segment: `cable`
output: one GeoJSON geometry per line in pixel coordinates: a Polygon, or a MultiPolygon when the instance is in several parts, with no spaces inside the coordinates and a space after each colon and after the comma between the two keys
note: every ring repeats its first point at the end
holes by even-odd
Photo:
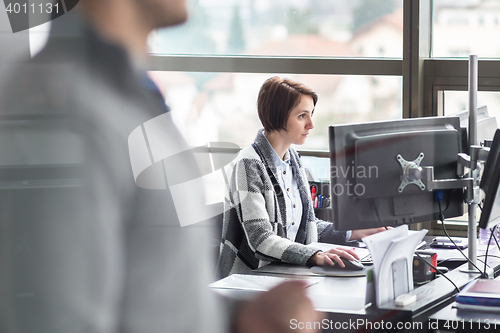
{"type": "Polygon", "coordinates": [[[485,254],[484,269],[484,275],[486,275],[486,270],[487,264],[486,264],[488,256],[489,249],[492,237],[494,236],[494,233],[496,229],[496,226],[494,226],[494,227],[490,229],[490,236],[487,245],[485,254]]]}
{"type": "MultiPolygon", "coordinates": [[[[477,259],[478,262],[486,264],[486,261],[480,260],[482,259],[477,259]]],[[[486,266],[491,267],[489,265],[486,266]]]]}
{"type": "MultiPolygon", "coordinates": [[[[493,238],[495,241],[499,250],[500,250],[500,245],[495,235],[493,233],[493,238]]],[[[497,226],[499,225],[495,226],[495,227],[499,227],[497,226]]]]}
{"type": "Polygon", "coordinates": [[[445,277],[455,288],[458,291],[456,292],[460,292],[460,290],[454,282],[450,279],[435,266],[433,265],[421,256],[419,253],[415,252],[415,254],[432,268],[441,274],[441,276],[445,277]]]}
{"type": "MultiPolygon", "coordinates": [[[[500,258],[500,256],[496,255],[491,255],[490,253],[489,257],[492,258],[500,258]]],[[[486,255],[478,255],[478,257],[483,257],[486,255]]]]}
{"type": "Polygon", "coordinates": [[[455,247],[466,259],[481,275],[482,278],[485,278],[485,274],[474,264],[456,244],[448,233],[445,227],[444,222],[443,220],[439,220],[441,221],[442,228],[444,232],[446,235],[455,246],[455,247]]]}
{"type": "Polygon", "coordinates": [[[451,260],[452,259],[457,259],[455,258],[448,258],[444,260],[443,260],[440,262],[439,263],[440,265],[446,262],[451,260]]]}
{"type": "MultiPolygon", "coordinates": [[[[499,250],[500,250],[500,245],[495,235],[494,236],[494,232],[490,233],[492,234],[493,238],[494,239],[499,250]]],[[[483,208],[480,202],[478,205],[479,209],[480,207],[481,213],[483,210],[483,208]]],[[[496,225],[492,228],[495,229],[495,228],[498,229],[498,225],[496,225]]],[[[491,241],[491,235],[490,238],[489,242],[491,241]]],[[[489,245],[489,243],[487,244],[489,245]]],[[[484,199],[483,200],[484,202],[484,199]]],[[[491,229],[490,230],[491,232],[491,229]]]]}
{"type": "Polygon", "coordinates": [[[443,192],[441,191],[436,191],[435,194],[435,199],[438,203],[439,211],[439,220],[440,220],[443,231],[445,234],[454,245],[455,247],[466,259],[481,275],[481,278],[487,278],[486,274],[481,271],[463,252],[457,245],[448,233],[445,226],[444,220],[444,216],[442,212],[441,205],[441,201],[443,196],[443,192]]]}
{"type": "MultiPolygon", "coordinates": [[[[492,236],[494,239],[498,249],[500,250],[500,245],[495,235],[494,234],[498,226],[499,225],[495,225],[492,229],[490,229],[491,234],[488,243],[486,252],[485,265],[485,271],[486,269],[486,264],[488,253],[489,248],[492,236]]],[[[480,202],[478,205],[479,209],[480,207],[481,212],[483,212],[483,208],[480,202]]],[[[497,257],[498,259],[498,256],[490,255],[490,257],[497,257]]]]}
{"type": "Polygon", "coordinates": [[[380,215],[380,201],[381,200],[377,199],[373,201],[373,206],[375,210],[376,215],[378,219],[385,229],[388,230],[388,228],[386,224],[383,221],[380,215]]]}

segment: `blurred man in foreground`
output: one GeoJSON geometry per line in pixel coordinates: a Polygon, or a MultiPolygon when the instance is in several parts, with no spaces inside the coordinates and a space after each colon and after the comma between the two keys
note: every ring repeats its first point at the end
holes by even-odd
{"type": "MultiPolygon", "coordinates": [[[[213,278],[215,260],[211,257],[208,242],[211,229],[201,226],[180,227],[172,197],[165,183],[156,190],[142,189],[135,184],[130,163],[128,140],[132,130],[169,111],[145,73],[147,58],[146,38],[152,29],[183,23],[188,18],[184,0],[84,0],[76,7],[77,13],[67,14],[53,21],[51,36],[44,51],[18,69],[1,98],[2,139],[0,145],[3,155],[0,196],[0,332],[70,333],[76,332],[222,332],[230,330],[241,332],[284,332],[290,330],[290,320],[301,322],[316,321],[318,317],[299,282],[284,284],[250,302],[239,305],[232,315],[207,287],[213,278]]],[[[173,124],[163,136],[165,146],[188,146],[173,124]]],[[[184,154],[175,161],[188,169],[195,164],[192,156],[184,154]]],[[[155,163],[161,171],[169,168],[168,161],[155,163]]]]}

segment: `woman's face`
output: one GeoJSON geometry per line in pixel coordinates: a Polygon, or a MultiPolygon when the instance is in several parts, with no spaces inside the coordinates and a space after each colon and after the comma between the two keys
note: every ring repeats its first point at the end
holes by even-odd
{"type": "Polygon", "coordinates": [[[291,110],[286,126],[287,131],[281,131],[281,135],[287,143],[292,144],[300,145],[304,144],[309,134],[310,130],[314,128],[312,118],[314,111],[314,103],[312,97],[308,95],[302,95],[300,102],[296,107],[291,110]]]}

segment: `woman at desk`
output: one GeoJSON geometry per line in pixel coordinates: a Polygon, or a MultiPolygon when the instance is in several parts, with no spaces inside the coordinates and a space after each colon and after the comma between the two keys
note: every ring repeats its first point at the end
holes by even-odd
{"type": "Polygon", "coordinates": [[[265,81],[259,92],[257,104],[258,114],[264,129],[259,130],[253,144],[242,150],[231,166],[229,172],[229,184],[225,200],[225,209],[219,263],[219,270],[222,277],[235,273],[246,273],[273,261],[280,261],[300,265],[338,265],[344,267],[341,257],[351,260],[359,257],[352,251],[335,249],[325,252],[305,246],[312,242],[336,243],[341,244],[349,240],[359,240],[368,235],[384,230],[384,228],[357,230],[345,232],[333,231],[333,223],[320,220],[315,217],[307,179],[298,154],[290,145],[303,145],[314,126],[312,118],[317,100],[317,94],[302,84],[294,81],[277,77],[273,77],[265,81]]]}

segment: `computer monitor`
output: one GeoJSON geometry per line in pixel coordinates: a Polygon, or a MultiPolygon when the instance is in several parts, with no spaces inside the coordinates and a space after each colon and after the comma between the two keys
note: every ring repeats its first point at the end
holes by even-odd
{"type": "Polygon", "coordinates": [[[479,222],[479,227],[483,229],[491,228],[500,223],[500,193],[499,189],[500,179],[500,130],[497,129],[495,134],[493,140],[484,169],[480,184],[480,187],[484,192],[486,194],[483,208],[479,222]]]}
{"type": "MultiPolygon", "coordinates": [[[[401,189],[402,166],[398,160],[398,154],[406,161],[412,161],[423,155],[420,166],[433,166],[435,179],[457,179],[457,156],[461,148],[461,140],[460,121],[458,117],[430,117],[424,118],[331,126],[329,130],[331,175],[331,193],[334,223],[338,230],[346,230],[399,225],[436,220],[439,216],[439,207],[434,198],[435,194],[412,183],[401,189]]],[[[441,206],[445,218],[464,215],[463,189],[445,190],[441,206]]]]}
{"type": "MultiPolygon", "coordinates": [[[[477,144],[484,145],[484,140],[492,140],[493,137],[497,128],[497,122],[495,117],[488,114],[487,106],[482,106],[477,108],[477,144]]],[[[462,152],[469,153],[468,131],[469,121],[469,110],[465,110],[451,115],[449,116],[458,116],[460,119],[460,123],[462,134],[462,152]]]]}

